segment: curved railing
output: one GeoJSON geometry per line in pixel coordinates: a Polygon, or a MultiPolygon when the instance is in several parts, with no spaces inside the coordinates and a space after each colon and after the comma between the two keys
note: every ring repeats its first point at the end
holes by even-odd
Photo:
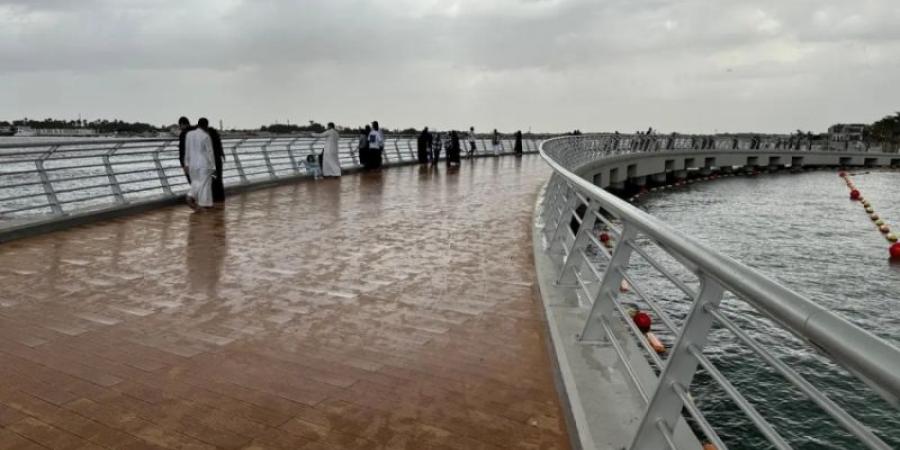
{"type": "MultiPolygon", "coordinates": [[[[188,188],[183,171],[178,162],[178,139],[145,139],[111,140],[81,140],[19,144],[0,144],[0,222],[18,219],[52,218],[90,210],[138,204],[156,199],[173,197],[183,194],[188,188]]],[[[319,138],[306,135],[271,138],[246,137],[223,140],[226,159],[223,176],[226,187],[244,186],[309,175],[307,157],[321,152],[325,143],[319,138]]],[[[416,137],[387,137],[383,158],[386,165],[411,163],[416,161],[416,137]]],[[[340,138],[338,155],[343,169],[359,168],[356,137],[340,138]]],[[[476,155],[490,154],[489,139],[478,139],[476,155]]],[[[527,138],[522,141],[524,152],[537,152],[537,141],[527,138]]],[[[514,141],[506,138],[501,141],[502,153],[511,153],[514,141]]]]}
{"type": "Polygon", "coordinates": [[[678,448],[673,431],[680,420],[687,419],[702,436],[721,450],[727,447],[690,396],[692,382],[699,369],[712,378],[775,448],[791,448],[787,441],[703,351],[712,328],[727,331],[869,448],[888,449],[888,444],[764,346],[719,307],[723,298],[738,298],[825,357],[855,375],[895,408],[900,402],[900,350],[754,270],[677,231],[657,219],[578,176],[579,169],[607,156],[626,153],[664,151],[668,148],[635,146],[641,136],[604,135],[578,138],[558,138],[542,142],[540,153],[553,170],[539,212],[545,253],[563,252],[557,266],[558,286],[574,286],[571,294],[583,299],[590,313],[579,338],[582,342],[602,341],[613,345],[646,406],[631,448],[640,449],[678,448]],[[669,282],[690,300],[688,315],[676,321],[650,289],[638,284],[629,261],[636,253],[644,265],[669,282]],[[658,354],[631,319],[619,298],[623,281],[646,309],[657,316],[662,332],[672,337],[673,344],[664,357],[658,354]],[[656,386],[642,384],[611,327],[626,326],[630,335],[645,351],[645,356],[655,370],[656,386]],[[599,227],[612,238],[612,250],[596,235],[599,227]],[[679,270],[694,277],[689,281],[673,273],[672,260],[681,266],[679,270]]]}

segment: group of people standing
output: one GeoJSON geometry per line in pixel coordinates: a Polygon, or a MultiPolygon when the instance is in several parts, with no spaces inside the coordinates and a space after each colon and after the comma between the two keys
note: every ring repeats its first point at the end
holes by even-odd
{"type": "MultiPolygon", "coordinates": [[[[186,197],[188,205],[197,210],[213,207],[215,202],[224,202],[225,196],[222,172],[225,159],[224,151],[219,131],[210,127],[207,118],[200,118],[196,126],[192,126],[188,118],[181,117],[178,123],[181,130],[179,138],[179,159],[190,187],[186,197]]],[[[446,151],[445,159],[447,166],[459,165],[463,149],[460,133],[455,130],[446,133],[436,132],[432,134],[426,126],[419,135],[417,141],[417,158],[420,163],[436,166],[441,157],[442,150],[446,151]]],[[[376,169],[382,165],[385,143],[385,138],[377,120],[359,130],[358,151],[359,163],[367,170],[376,169]]],[[[318,157],[323,177],[340,177],[339,143],[340,135],[333,122],[329,122],[325,131],[314,136],[324,139],[324,150],[318,157]]],[[[477,151],[477,142],[474,127],[470,127],[466,137],[465,153],[467,158],[473,158],[477,151]]],[[[491,138],[492,149],[495,156],[499,155],[502,149],[501,136],[495,128],[491,138]]],[[[521,130],[515,133],[514,153],[520,156],[523,152],[521,130]]]]}
{"type": "MultiPolygon", "coordinates": [[[[446,148],[446,165],[460,164],[461,147],[459,133],[454,130],[447,133],[446,141],[440,132],[431,133],[426,126],[417,138],[417,158],[419,163],[435,166],[440,158],[442,149],[446,148]]],[[[477,151],[477,142],[474,127],[470,127],[466,137],[467,146],[466,151],[466,158],[473,158],[477,151]]],[[[494,128],[491,139],[492,150],[494,156],[499,156],[502,150],[501,137],[500,133],[494,128]]],[[[517,131],[514,135],[514,153],[519,156],[523,154],[522,131],[517,131]]]]}
{"type": "Polygon", "coordinates": [[[196,126],[192,126],[188,118],[180,117],[178,123],[181,130],[179,138],[179,161],[190,186],[186,197],[188,205],[197,210],[213,207],[214,202],[223,202],[225,198],[224,184],[222,174],[225,157],[220,135],[216,129],[210,127],[207,118],[200,118],[196,126]]]}
{"type": "Polygon", "coordinates": [[[371,125],[367,125],[360,129],[357,152],[360,164],[367,170],[376,169],[382,166],[385,141],[384,135],[377,121],[373,121],[371,125]]]}
{"type": "Polygon", "coordinates": [[[436,166],[441,156],[442,150],[446,149],[446,163],[448,167],[454,164],[460,165],[461,147],[459,133],[455,130],[448,133],[445,141],[444,136],[439,132],[431,133],[426,126],[419,135],[417,139],[417,159],[419,163],[436,166]]]}

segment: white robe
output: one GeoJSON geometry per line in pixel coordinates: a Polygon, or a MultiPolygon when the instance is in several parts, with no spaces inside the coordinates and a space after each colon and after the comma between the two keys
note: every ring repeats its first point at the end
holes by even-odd
{"type": "Polygon", "coordinates": [[[325,144],[322,162],[322,172],[323,176],[341,176],[341,171],[339,157],[339,149],[338,145],[339,141],[339,133],[334,129],[328,129],[322,133],[316,134],[316,137],[321,137],[325,138],[325,144]]]}
{"type": "Polygon", "coordinates": [[[200,207],[213,207],[212,188],[212,178],[215,172],[215,165],[211,139],[207,133],[198,127],[188,133],[185,140],[185,163],[191,179],[190,189],[187,195],[195,200],[200,207]]]}

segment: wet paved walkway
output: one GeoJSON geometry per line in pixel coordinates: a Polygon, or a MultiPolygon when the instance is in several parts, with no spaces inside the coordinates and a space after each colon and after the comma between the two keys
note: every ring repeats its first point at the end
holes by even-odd
{"type": "Polygon", "coordinates": [[[466,161],[458,173],[407,167],[316,182],[306,182],[230,197],[226,209],[198,215],[180,206],[0,245],[0,449],[191,448],[409,448],[566,448],[568,443],[554,386],[535,289],[529,232],[534,195],[550,173],[537,156],[466,161]]]}

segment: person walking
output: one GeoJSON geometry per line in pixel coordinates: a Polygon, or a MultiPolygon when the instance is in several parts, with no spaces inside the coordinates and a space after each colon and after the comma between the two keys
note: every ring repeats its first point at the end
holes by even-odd
{"type": "Polygon", "coordinates": [[[225,158],[224,150],[219,132],[214,128],[210,127],[208,130],[213,150],[215,169],[215,175],[212,181],[212,196],[214,202],[224,202],[225,196],[223,173],[223,169],[225,158]]]}
{"type": "Polygon", "coordinates": [[[521,130],[517,130],[515,134],[514,152],[516,156],[522,157],[523,153],[523,149],[522,134],[521,130]]]}
{"type": "Polygon", "coordinates": [[[496,128],[493,131],[492,140],[492,144],[493,152],[494,156],[499,156],[500,154],[500,137],[499,133],[496,128]]]}
{"type": "Polygon", "coordinates": [[[448,146],[446,162],[449,168],[452,164],[460,165],[460,159],[461,147],[459,135],[457,131],[454,130],[450,132],[449,148],[448,146]]]}
{"type": "Polygon", "coordinates": [[[467,149],[467,158],[471,158],[474,157],[477,148],[474,127],[470,127],[467,137],[468,148],[467,149]]]}
{"type": "Polygon", "coordinates": [[[211,139],[208,133],[208,121],[202,117],[198,122],[197,127],[186,134],[185,141],[185,166],[191,176],[191,186],[186,198],[189,206],[196,210],[213,207],[212,189],[211,182],[215,174],[215,165],[211,139]]]}
{"type": "Polygon", "coordinates": [[[316,137],[325,138],[325,144],[322,156],[321,168],[323,177],[341,177],[341,171],[338,151],[339,139],[339,134],[333,122],[329,122],[325,131],[321,133],[315,134],[316,137]]]}
{"type": "Polygon", "coordinates": [[[425,127],[419,135],[417,139],[417,159],[420,164],[427,164],[429,159],[429,155],[430,149],[432,142],[432,136],[427,127],[425,127]]]}
{"type": "Polygon", "coordinates": [[[187,133],[195,128],[191,126],[189,119],[183,116],[178,119],[178,125],[180,129],[179,140],[179,157],[180,165],[182,168],[189,185],[191,181],[190,176],[185,165],[185,142],[187,133]]]}
{"type": "Polygon", "coordinates": [[[370,164],[371,168],[379,168],[382,164],[385,141],[383,133],[380,129],[378,121],[373,121],[371,130],[368,136],[369,154],[370,164]]]}
{"type": "Polygon", "coordinates": [[[433,143],[431,149],[431,166],[437,166],[440,156],[443,145],[443,140],[442,136],[440,132],[436,132],[433,143]]]}

